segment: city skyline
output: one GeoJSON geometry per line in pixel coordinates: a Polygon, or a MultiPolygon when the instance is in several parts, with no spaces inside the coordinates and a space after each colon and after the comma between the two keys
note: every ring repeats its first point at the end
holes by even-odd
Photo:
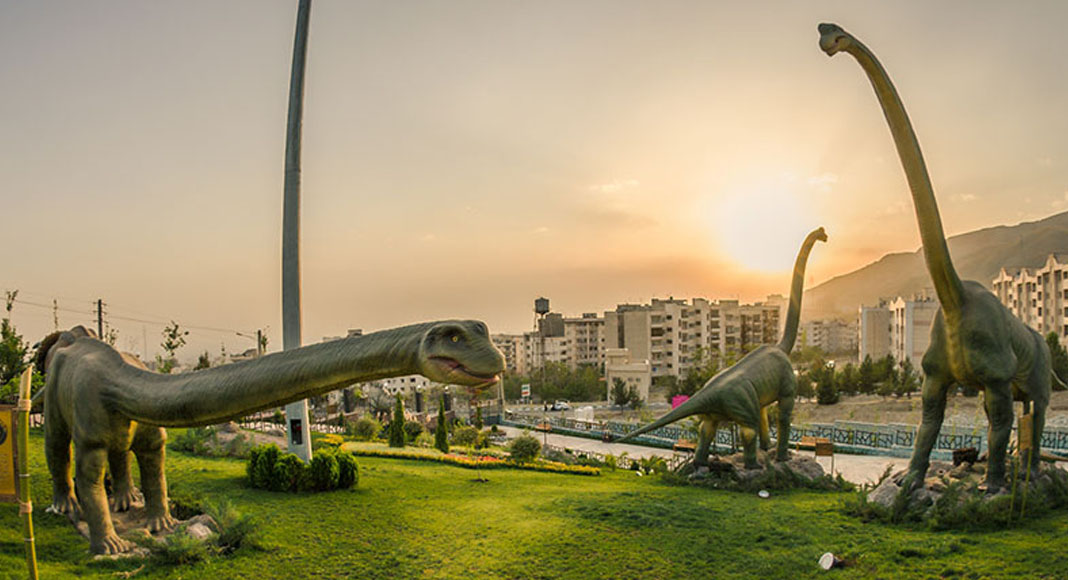
{"type": "MultiPolygon", "coordinates": [[[[897,84],[923,146],[948,234],[1039,219],[1068,208],[1067,78],[1060,58],[1068,44],[1058,30],[1068,8],[1053,2],[1008,7],[994,2],[784,4],[775,8],[706,3],[548,2],[525,7],[473,2],[370,5],[318,2],[311,23],[304,133],[303,274],[305,344],[358,327],[368,331],[436,318],[479,318],[494,332],[523,332],[533,326],[532,299],[549,296],[556,311],[574,315],[667,296],[756,301],[789,291],[789,268],[806,231],[825,225],[830,242],[809,264],[807,288],[892,253],[915,250],[920,243],[903,174],[870,87],[854,67],[827,59],[816,46],[816,23],[835,20],[876,49],[897,84]]],[[[272,351],[280,345],[280,242],[283,136],[295,2],[155,5],[119,1],[93,4],[1,2],[0,47],[13,57],[0,64],[7,85],[0,148],[6,255],[0,285],[43,307],[16,305],[13,321],[31,344],[52,328],[51,299],[59,299],[61,328],[94,321],[84,316],[98,297],[109,304],[121,347],[158,349],[160,322],[251,332],[267,326],[272,351]]],[[[200,329],[185,351],[245,350],[253,341],[200,329]]]]}

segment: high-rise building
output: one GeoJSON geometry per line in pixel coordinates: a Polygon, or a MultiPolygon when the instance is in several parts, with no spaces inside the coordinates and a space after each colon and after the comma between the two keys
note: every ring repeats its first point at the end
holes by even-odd
{"type": "Polygon", "coordinates": [[[605,313],[604,335],[606,348],[627,348],[632,360],[650,360],[652,376],[682,376],[703,357],[742,353],[762,344],[778,342],[781,305],[761,303],[741,306],[737,300],[710,301],[703,298],[695,298],[690,301],[670,299],[654,299],[648,305],[620,304],[616,309],[605,313]]]}
{"type": "Polygon", "coordinates": [[[877,307],[860,307],[858,358],[862,362],[868,355],[874,360],[884,357],[888,354],[892,355],[895,361],[909,360],[917,369],[921,368],[922,358],[930,343],[930,333],[934,318],[939,308],[939,303],[927,293],[921,293],[910,299],[896,296],[893,300],[881,302],[877,307]]]}
{"type": "Polygon", "coordinates": [[[797,344],[817,347],[827,353],[833,354],[848,353],[854,353],[858,347],[858,332],[856,323],[835,319],[828,320],[813,320],[807,321],[801,325],[801,333],[797,340],[797,344]]]}
{"type": "Polygon", "coordinates": [[[1067,256],[1063,254],[1050,254],[1042,267],[1036,269],[1020,268],[1002,268],[993,282],[993,292],[1004,305],[1023,322],[1043,335],[1056,331],[1062,342],[1068,339],[1068,267],[1067,256]]]}

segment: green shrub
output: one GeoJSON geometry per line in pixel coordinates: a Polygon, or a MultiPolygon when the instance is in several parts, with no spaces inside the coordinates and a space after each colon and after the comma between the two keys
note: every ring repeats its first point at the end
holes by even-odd
{"type": "Polygon", "coordinates": [[[512,440],[507,446],[513,460],[519,463],[526,463],[531,462],[538,457],[541,451],[541,443],[534,437],[527,433],[526,433],[512,440]]]}
{"type": "Polygon", "coordinates": [[[297,490],[305,470],[305,465],[297,455],[290,453],[285,453],[278,458],[274,466],[272,478],[268,489],[281,492],[297,490]]]}
{"type": "Polygon", "coordinates": [[[274,476],[274,467],[281,453],[277,445],[272,443],[259,446],[253,449],[250,453],[250,457],[247,469],[250,481],[253,487],[264,489],[269,489],[274,476]]]}
{"type": "Polygon", "coordinates": [[[321,434],[315,433],[312,438],[313,450],[324,448],[337,448],[345,442],[341,435],[329,433],[327,434],[321,434]]]}
{"type": "Polygon", "coordinates": [[[351,453],[339,452],[336,456],[338,468],[338,479],[337,488],[342,489],[347,489],[357,485],[359,476],[357,461],[351,453]]]}
{"type": "Polygon", "coordinates": [[[217,436],[214,428],[208,426],[206,427],[196,427],[187,429],[171,440],[170,445],[172,449],[189,453],[201,456],[211,456],[212,444],[217,443],[217,436]]]}
{"type": "Polygon", "coordinates": [[[452,436],[452,444],[460,446],[470,446],[474,445],[478,438],[480,432],[474,427],[465,427],[467,426],[454,429],[452,436]]]}
{"type": "Polygon", "coordinates": [[[258,538],[255,533],[257,524],[254,518],[250,515],[240,513],[229,499],[219,501],[209,501],[204,503],[204,511],[216,521],[218,535],[215,542],[222,554],[229,553],[245,545],[256,547],[260,547],[258,538]]]}
{"type": "Polygon", "coordinates": [[[482,414],[481,407],[476,407],[476,413],[474,421],[474,427],[480,430],[484,427],[483,417],[482,414]]]}
{"type": "Polygon", "coordinates": [[[409,421],[404,423],[403,429],[406,437],[406,441],[413,442],[425,431],[423,426],[419,423],[414,421],[409,421]]]}
{"type": "Polygon", "coordinates": [[[423,448],[429,448],[434,446],[435,440],[434,436],[427,431],[423,431],[417,436],[413,442],[415,446],[423,448]]]}
{"type": "Polygon", "coordinates": [[[239,458],[247,458],[253,446],[249,437],[244,434],[238,433],[223,447],[223,453],[225,456],[239,458]]]}
{"type": "Polygon", "coordinates": [[[325,450],[321,450],[314,453],[308,468],[307,481],[307,485],[309,489],[317,491],[327,491],[335,489],[338,487],[340,472],[336,454],[325,450]]]}
{"type": "Polygon", "coordinates": [[[364,441],[376,439],[382,430],[382,424],[377,420],[369,415],[364,416],[349,425],[350,433],[358,440],[364,441]]]}
{"type": "Polygon", "coordinates": [[[389,427],[389,441],[388,443],[390,447],[404,447],[406,443],[404,427],[405,423],[403,408],[403,402],[399,392],[396,396],[393,415],[389,427]]]}
{"type": "Polygon", "coordinates": [[[191,564],[207,559],[209,555],[208,545],[193,537],[184,529],[180,529],[163,540],[156,539],[149,535],[139,536],[134,536],[135,542],[149,550],[154,560],[158,561],[167,566],[171,566],[191,564]]]}

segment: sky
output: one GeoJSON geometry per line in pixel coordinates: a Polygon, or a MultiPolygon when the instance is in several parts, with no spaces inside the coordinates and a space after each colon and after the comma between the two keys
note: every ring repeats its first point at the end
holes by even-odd
{"type": "MultiPolygon", "coordinates": [[[[1037,219],[1068,209],[1068,40],[1062,29],[1068,12],[1065,2],[843,2],[409,1],[316,0],[312,9],[303,136],[302,241],[303,337],[307,344],[357,328],[368,331],[439,318],[478,318],[494,332],[523,332],[533,325],[533,299],[546,295],[565,316],[613,309],[617,303],[697,296],[753,301],[788,291],[791,265],[806,232],[824,225],[831,239],[812,252],[806,279],[810,287],[894,252],[914,251],[920,243],[906,183],[878,104],[860,67],[846,54],[830,59],[818,49],[817,23],[834,21],[869,45],[888,70],[908,110],[926,157],[948,235],[1037,219]]],[[[0,0],[0,207],[3,217],[0,289],[20,291],[11,318],[30,343],[54,329],[53,299],[61,328],[94,322],[93,303],[103,299],[119,348],[152,357],[159,349],[161,326],[172,319],[191,331],[182,356],[244,350],[254,343],[234,333],[267,329],[271,351],[281,346],[280,254],[284,137],[296,2],[269,0],[179,2],[0,0]]]]}

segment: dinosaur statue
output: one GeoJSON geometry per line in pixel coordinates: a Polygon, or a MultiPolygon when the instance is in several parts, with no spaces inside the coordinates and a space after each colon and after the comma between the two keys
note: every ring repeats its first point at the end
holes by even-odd
{"type": "Polygon", "coordinates": [[[485,324],[475,321],[444,321],[417,324],[271,354],[252,360],[179,375],[155,374],[132,362],[80,326],[45,340],[37,355],[47,372],[43,392],[45,427],[45,453],[53,483],[52,512],[82,515],[89,525],[91,553],[115,554],[131,548],[130,543],[118,537],[112,524],[103,482],[106,465],[110,466],[114,484],[113,508],[126,510],[136,493],[129,475],[128,454],[132,450],[139,464],[149,532],[172,528],[176,523],[169,513],[164,466],[166,427],[188,427],[215,424],[364,381],[418,373],[440,383],[463,385],[476,390],[495,384],[504,367],[504,358],[491,342],[485,324]],[[70,471],[71,440],[74,444],[77,498],[73,492],[70,471]]]}
{"type": "MultiPolygon", "coordinates": [[[[914,451],[906,478],[907,488],[921,486],[929,466],[929,456],[942,424],[948,393],[959,384],[985,389],[985,413],[989,421],[987,493],[995,493],[1005,485],[1005,456],[1013,419],[1013,399],[1023,401],[1025,410],[1033,403],[1032,442],[1040,442],[1051,390],[1052,373],[1048,346],[1042,336],[1019,320],[977,281],[961,281],[952,264],[933,191],[919,144],[901,100],[883,67],[869,49],[854,37],[834,24],[819,24],[820,47],[829,57],[844,51],[856,59],[870,80],[888,123],[911,190],[923,246],[925,261],[941,306],[932,325],[930,345],[921,363],[925,376],[922,392],[923,411],[914,451]]],[[[1038,467],[1040,453],[1033,453],[1030,465],[1034,470],[1038,467]]]]}
{"type": "Polygon", "coordinates": [[[628,434],[618,441],[622,442],[687,417],[697,415],[700,419],[698,443],[693,464],[698,467],[707,467],[709,449],[721,422],[732,421],[740,425],[743,442],[745,466],[750,469],[758,467],[755,438],[759,432],[761,448],[766,451],[771,446],[768,428],[767,406],[779,402],[779,416],[777,438],[777,461],[785,461],[788,457],[790,423],[796,391],[796,379],[788,356],[795,342],[800,314],[805,268],[809,254],[816,241],[826,241],[827,237],[822,227],[809,233],[802,245],[795,262],[790,299],[783,336],[777,345],[763,345],[749,353],[734,365],[720,372],[706,382],[704,386],[688,400],[652,423],[628,434]]]}

